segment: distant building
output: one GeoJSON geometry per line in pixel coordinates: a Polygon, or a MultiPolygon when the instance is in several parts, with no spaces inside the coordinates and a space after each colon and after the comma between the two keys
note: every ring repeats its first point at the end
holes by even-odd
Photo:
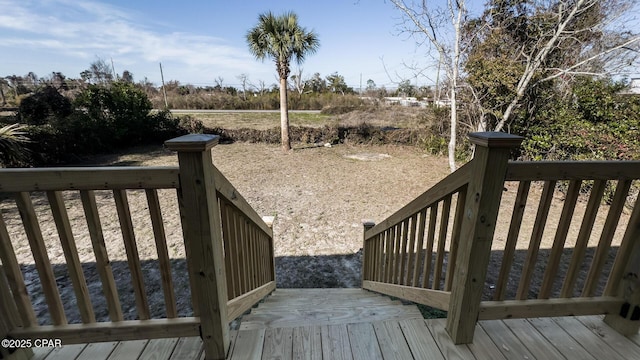
{"type": "Polygon", "coordinates": [[[630,80],[629,89],[624,93],[631,94],[640,94],[640,78],[634,78],[630,80]]]}

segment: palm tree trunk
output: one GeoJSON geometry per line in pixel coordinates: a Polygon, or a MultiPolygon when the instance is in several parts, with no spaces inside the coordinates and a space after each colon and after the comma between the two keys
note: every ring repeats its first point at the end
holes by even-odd
{"type": "Polygon", "coordinates": [[[291,143],[289,135],[289,122],[288,113],[287,90],[287,78],[280,78],[280,101],[281,123],[281,139],[282,147],[283,151],[287,151],[291,150],[291,143]]]}

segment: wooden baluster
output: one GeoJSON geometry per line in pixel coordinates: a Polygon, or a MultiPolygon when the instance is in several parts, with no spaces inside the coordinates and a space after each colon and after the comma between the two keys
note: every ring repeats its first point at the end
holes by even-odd
{"type": "Polygon", "coordinates": [[[407,251],[408,240],[409,234],[408,235],[409,229],[409,223],[410,219],[408,218],[402,222],[402,234],[400,260],[400,268],[399,275],[398,284],[403,285],[405,284],[406,273],[407,251]]]}
{"type": "Polygon", "coordinates": [[[533,276],[535,265],[546,223],[554,192],[556,183],[555,181],[546,181],[544,187],[543,192],[541,196],[528,249],[527,254],[516,295],[516,299],[521,300],[525,300],[527,299],[532,276],[533,276]]]}
{"type": "Polygon", "coordinates": [[[422,263],[423,255],[424,234],[426,221],[426,217],[427,209],[423,209],[419,214],[419,223],[417,235],[418,241],[416,248],[417,253],[413,273],[412,286],[419,286],[419,279],[420,271],[422,263]]]}
{"type": "Polygon", "coordinates": [[[378,252],[378,256],[377,260],[376,260],[378,264],[377,271],[375,275],[375,281],[379,282],[383,281],[384,259],[385,240],[386,232],[381,232],[379,235],[379,241],[377,242],[378,252]]]}
{"type": "Polygon", "coordinates": [[[522,181],[519,185],[512,213],[512,216],[506,242],[502,263],[495,290],[494,296],[494,300],[504,300],[509,275],[514,258],[515,251],[524,213],[525,209],[531,182],[529,181],[522,181]]]}
{"type": "Polygon", "coordinates": [[[415,266],[416,248],[415,250],[416,241],[417,219],[418,215],[416,212],[411,218],[410,223],[411,221],[410,229],[408,255],[409,255],[406,273],[406,279],[405,284],[410,286],[414,286],[413,279],[413,275],[415,266]]]}
{"type": "Polygon", "coordinates": [[[561,297],[572,297],[575,284],[584,256],[597,214],[604,192],[606,185],[606,181],[602,180],[596,180],[593,186],[575,245],[573,255],[563,285],[561,292],[561,297]]]}
{"type": "Polygon", "coordinates": [[[83,323],[92,323],[96,322],[89,292],[75,242],[67,212],[62,196],[60,192],[48,191],[47,195],[51,208],[55,224],[58,232],[65,257],[69,275],[71,279],[79,310],[83,323]]]}
{"type": "Polygon", "coordinates": [[[146,320],[150,318],[150,314],[148,302],[145,290],[141,266],[133,228],[133,224],[131,218],[130,209],[125,190],[114,190],[113,192],[122,233],[127,257],[127,262],[130,270],[132,283],[138,315],[140,320],[146,320]]]}
{"type": "MultiPolygon", "coordinates": [[[[14,301],[4,270],[3,265],[0,265],[0,339],[5,339],[11,331],[22,326],[18,309],[14,301]]],[[[0,359],[29,359],[33,356],[33,352],[30,348],[12,349],[11,354],[8,348],[0,345],[0,359]]]]}
{"type": "Polygon", "coordinates": [[[430,214],[426,248],[424,266],[422,287],[426,289],[429,285],[429,279],[431,275],[432,267],[433,248],[435,236],[436,223],[438,211],[438,203],[436,203],[430,207],[430,214]]]}
{"type": "Polygon", "coordinates": [[[511,149],[518,146],[523,141],[521,137],[500,133],[470,133],[469,138],[476,146],[475,154],[472,164],[471,177],[468,186],[464,220],[462,224],[461,237],[451,293],[446,329],[455,344],[470,343],[473,339],[474,331],[478,317],[481,298],[491,251],[491,247],[506,174],[508,160],[511,149]]]}
{"type": "Polygon", "coordinates": [[[241,290],[240,294],[249,293],[250,289],[248,271],[248,251],[246,237],[246,229],[244,225],[244,220],[239,211],[234,210],[233,213],[236,230],[238,249],[238,257],[239,263],[238,268],[240,272],[239,274],[239,278],[241,282],[241,290]]]}
{"type": "Polygon", "coordinates": [[[443,209],[440,220],[440,226],[439,231],[437,253],[435,265],[434,277],[432,287],[435,290],[439,290],[443,271],[443,265],[445,253],[445,248],[447,236],[450,213],[451,206],[452,200],[452,195],[450,194],[445,197],[443,204],[443,209]]]}
{"type": "Polygon", "coordinates": [[[81,191],[80,193],[83,206],[96,262],[97,272],[99,274],[111,321],[123,321],[123,315],[111,266],[107,252],[96,202],[94,191],[81,191]]]}
{"type": "Polygon", "coordinates": [[[158,257],[159,264],[166,310],[166,314],[167,318],[177,318],[177,313],[175,296],[171,270],[171,266],[168,251],[163,219],[158,196],[156,189],[146,189],[145,191],[151,220],[158,257]]]}
{"type": "Polygon", "coordinates": [[[617,228],[618,223],[624,207],[631,184],[631,180],[619,180],[614,195],[598,244],[597,248],[584,285],[582,293],[582,297],[589,297],[594,296],[605,263],[609,252],[611,243],[617,228]]]}
{"type": "Polygon", "coordinates": [[[401,251],[403,233],[402,232],[404,226],[403,222],[396,225],[395,252],[394,256],[393,281],[394,284],[399,284],[399,280],[401,276],[400,271],[401,259],[402,249],[401,251]]]}
{"type": "Polygon", "coordinates": [[[0,212],[0,258],[3,268],[6,273],[6,277],[16,306],[21,319],[22,325],[25,327],[37,326],[38,322],[26,287],[24,278],[22,273],[10,239],[4,220],[0,212]]]}
{"type": "Polygon", "coordinates": [[[180,192],[182,200],[181,214],[184,237],[189,240],[186,244],[191,248],[189,252],[195,272],[189,274],[195,278],[195,284],[198,289],[197,296],[201,322],[201,333],[206,359],[225,359],[229,348],[230,340],[227,313],[227,290],[221,222],[213,173],[211,150],[218,142],[219,136],[191,134],[164,142],[167,148],[178,152],[180,171],[180,192]]]}
{"type": "Polygon", "coordinates": [[[450,246],[447,268],[445,275],[445,291],[451,291],[451,287],[453,282],[453,277],[460,239],[461,227],[463,220],[466,197],[466,186],[457,194],[456,207],[456,212],[454,220],[453,229],[450,246]]]}
{"type": "Polygon", "coordinates": [[[571,222],[580,189],[581,180],[571,180],[569,187],[554,240],[547,264],[541,288],[537,298],[542,299],[546,299],[550,297],[554,281],[557,274],[566,239],[571,222]]]}
{"type": "Polygon", "coordinates": [[[19,192],[16,197],[16,201],[22,220],[30,246],[41,283],[53,325],[62,325],[67,324],[67,322],[62,303],[53,271],[46,249],[45,243],[29,193],[25,192],[19,192]]]}
{"type": "Polygon", "coordinates": [[[234,287],[234,283],[233,260],[231,247],[232,247],[231,231],[230,229],[231,225],[228,216],[227,204],[225,200],[221,198],[218,198],[218,202],[220,211],[224,246],[224,252],[225,266],[227,278],[227,293],[229,301],[237,296],[234,287]]]}
{"type": "MultiPolygon", "coordinates": [[[[199,289],[197,285],[195,276],[190,275],[196,273],[196,270],[194,268],[192,258],[190,251],[191,251],[190,239],[184,236],[184,225],[182,225],[183,231],[183,238],[184,248],[188,274],[191,303],[194,317],[199,317],[200,313],[198,299],[201,297],[198,294],[199,289]]],[[[179,210],[181,214],[181,224],[185,221],[183,218],[182,210],[185,206],[181,192],[180,188],[177,188],[176,195],[177,193],[177,201],[179,210]]]]}
{"type": "Polygon", "coordinates": [[[394,232],[393,228],[387,230],[386,242],[385,259],[384,278],[383,282],[390,283],[392,274],[392,257],[394,238],[394,232]]]}

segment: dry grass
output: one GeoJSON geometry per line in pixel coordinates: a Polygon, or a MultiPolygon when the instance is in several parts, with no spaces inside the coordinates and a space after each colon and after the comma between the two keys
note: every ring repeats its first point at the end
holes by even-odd
{"type": "MultiPolygon", "coordinates": [[[[276,215],[274,229],[277,281],[279,287],[355,287],[360,285],[360,249],[362,245],[362,219],[382,220],[439,181],[448,174],[447,159],[425,155],[414,147],[394,146],[348,146],[301,148],[283,154],[278,145],[235,143],[228,145],[219,145],[213,149],[214,163],[256,210],[260,215],[276,215]],[[390,155],[375,161],[361,161],[348,157],[360,153],[390,155]]],[[[128,318],[135,318],[133,296],[128,279],[126,256],[111,193],[98,191],[98,202],[109,254],[119,286],[120,295],[128,318]]],[[[132,190],[129,194],[141,259],[150,260],[144,264],[146,282],[154,316],[163,316],[163,303],[153,241],[144,193],[132,190]]],[[[181,230],[174,192],[164,191],[161,195],[171,257],[173,262],[181,316],[190,312],[181,230]]],[[[27,284],[38,314],[46,318],[46,307],[33,266],[33,261],[19,215],[12,201],[4,201],[1,205],[2,215],[7,223],[18,258],[25,268],[27,284]]],[[[100,157],[95,163],[101,165],[177,165],[176,155],[158,147],[139,149],[122,154],[100,157]]],[[[508,221],[517,189],[511,184],[507,184],[497,226],[488,278],[489,285],[497,275],[501,261],[501,253],[509,226],[508,221]]],[[[50,211],[43,194],[34,194],[33,198],[52,264],[63,264],[64,259],[50,211]]],[[[74,226],[74,232],[82,261],[92,263],[94,259],[82,209],[77,194],[67,193],[67,207],[74,226]]],[[[527,248],[541,190],[534,186],[528,202],[518,248],[523,251],[527,248]]],[[[541,249],[550,249],[563,204],[562,195],[558,192],[549,214],[550,228],[544,235],[541,249]]],[[[80,321],[73,309],[73,296],[65,267],[54,269],[71,320],[80,321]]],[[[99,317],[106,318],[97,275],[91,269],[85,269],[99,317]]],[[[589,246],[595,245],[608,208],[602,205],[589,246]]],[[[572,246],[580,226],[580,221],[573,221],[566,246],[572,246]]],[[[517,286],[518,274],[517,265],[509,283],[511,294],[517,286]]],[[[541,278],[545,262],[544,255],[538,262],[536,278],[541,278]]],[[[581,200],[576,207],[576,214],[583,214],[587,202],[581,200]]],[[[618,231],[614,244],[619,244],[622,231],[618,231]]],[[[628,217],[626,213],[620,223],[626,224],[628,217]]]]}

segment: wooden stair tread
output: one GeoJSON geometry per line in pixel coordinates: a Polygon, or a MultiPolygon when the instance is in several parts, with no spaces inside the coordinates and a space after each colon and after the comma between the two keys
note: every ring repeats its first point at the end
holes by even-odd
{"type": "Polygon", "coordinates": [[[249,330],[296,327],[305,326],[322,326],[367,323],[379,321],[413,319],[422,319],[422,315],[415,305],[404,305],[398,300],[393,300],[387,296],[359,289],[347,288],[349,289],[278,289],[252,309],[250,314],[244,315],[240,324],[240,331],[249,330]]]}
{"type": "Polygon", "coordinates": [[[400,301],[384,297],[376,298],[350,299],[323,299],[275,299],[269,297],[259,304],[261,305],[268,306],[297,306],[320,305],[326,304],[339,305],[368,304],[378,304],[382,305],[397,302],[399,303],[400,301]]]}
{"type": "Polygon", "coordinates": [[[353,309],[363,309],[367,308],[372,309],[377,309],[381,308],[383,309],[391,307],[402,306],[402,302],[396,301],[398,302],[393,302],[381,304],[341,304],[337,305],[333,304],[310,306],[282,307],[278,306],[274,307],[259,307],[252,309],[252,314],[271,313],[302,313],[331,312],[338,312],[347,311],[353,309]]]}
{"type": "Polygon", "coordinates": [[[415,306],[395,305],[390,306],[344,308],[340,309],[320,311],[266,311],[258,313],[252,313],[244,317],[240,325],[240,330],[267,328],[307,326],[344,324],[391,320],[414,319],[422,319],[422,315],[415,306]]]}

